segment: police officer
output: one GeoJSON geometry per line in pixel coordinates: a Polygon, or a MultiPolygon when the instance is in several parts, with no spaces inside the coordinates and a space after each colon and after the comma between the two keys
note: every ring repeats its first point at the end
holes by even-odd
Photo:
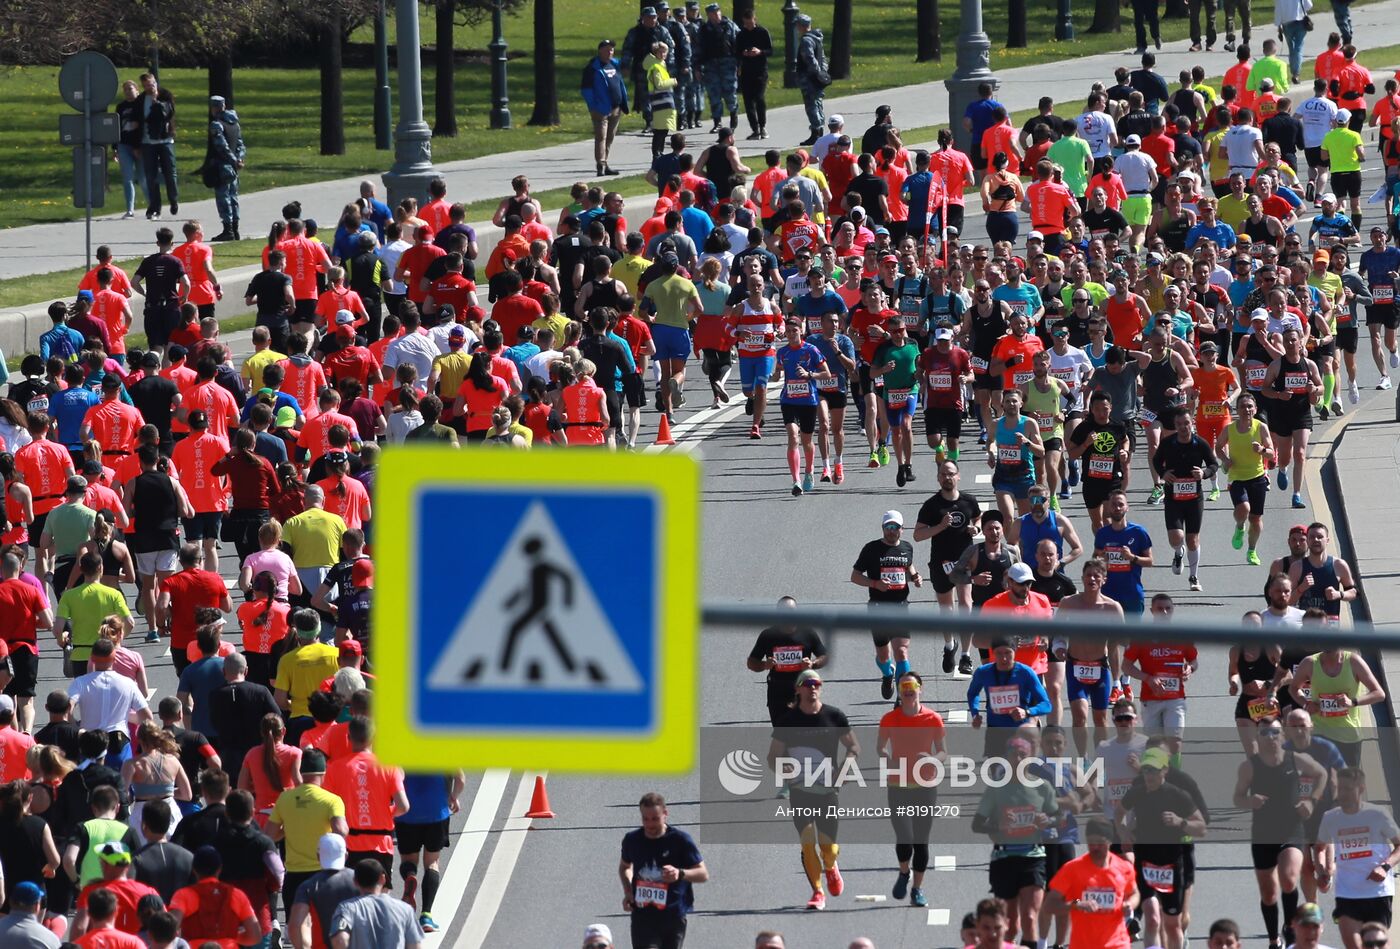
{"type": "Polygon", "coordinates": [[[824,123],[824,90],[831,82],[824,46],[822,31],[813,27],[811,17],[806,14],[799,14],[795,19],[796,31],[799,37],[796,66],[796,79],[802,96],[810,131],[809,137],[802,142],[803,147],[813,145],[823,133],[824,123]]]}
{"type": "Polygon", "coordinates": [[[225,97],[214,95],[209,98],[210,119],[205,161],[200,170],[204,184],[214,190],[217,208],[223,227],[219,234],[211,238],[211,242],[239,240],[239,206],[238,177],[246,156],[246,149],[242,138],[240,121],[235,111],[227,106],[225,97]]]}
{"type": "MultiPolygon", "coordinates": [[[[702,19],[699,0],[686,0],[684,12],[685,16],[684,22],[692,52],[692,67],[698,69],[699,65],[698,57],[702,19]]],[[[686,98],[683,109],[684,119],[688,119],[688,124],[683,125],[684,128],[699,128],[704,109],[704,88],[701,82],[691,82],[686,89],[686,98]]],[[[683,11],[677,10],[678,15],[683,11]]]]}
{"type": "MultiPolygon", "coordinates": [[[[695,80],[692,70],[692,47],[690,34],[686,24],[682,18],[683,10],[677,10],[674,17],[667,0],[658,0],[655,4],[659,24],[667,33],[666,41],[669,48],[665,64],[668,71],[678,82],[675,93],[678,124],[685,119],[685,103],[691,98],[695,80]]],[[[697,115],[693,117],[693,127],[700,125],[697,115]]]]}
{"type": "Polygon", "coordinates": [[[723,15],[719,3],[711,2],[706,7],[706,20],[699,28],[699,45],[696,59],[700,66],[713,121],[713,132],[720,128],[726,107],[729,114],[729,125],[732,130],[737,124],[738,61],[737,56],[738,26],[723,15]]]}

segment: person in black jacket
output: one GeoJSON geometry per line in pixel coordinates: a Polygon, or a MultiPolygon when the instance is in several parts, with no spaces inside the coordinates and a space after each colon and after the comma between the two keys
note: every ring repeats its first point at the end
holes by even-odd
{"type": "Polygon", "coordinates": [[[159,88],[157,77],[148,73],[141,76],[143,91],[136,101],[141,119],[141,154],[145,173],[148,202],[147,219],[159,219],[162,208],[160,185],[163,178],[172,216],[177,215],[179,208],[175,151],[174,100],[169,91],[159,88]]]}
{"type": "Polygon", "coordinates": [[[646,87],[644,78],[645,72],[643,64],[654,43],[661,42],[671,44],[670,32],[658,22],[657,11],[653,6],[643,7],[638,23],[628,31],[623,43],[621,62],[622,69],[629,69],[632,89],[638,90],[637,97],[640,103],[645,124],[642,135],[651,134],[652,116],[650,105],[644,91],[646,87]]]}
{"type": "Polygon", "coordinates": [[[119,125],[119,141],[113,155],[114,160],[118,162],[122,174],[125,203],[124,219],[134,218],[136,194],[138,184],[144,199],[146,193],[144,170],[141,166],[142,119],[139,103],[139,86],[134,80],[127,80],[122,84],[123,100],[115,107],[119,125]]]}
{"type": "Polygon", "coordinates": [[[738,77],[739,90],[742,94],[747,118],[751,128],[748,140],[766,139],[766,90],[768,82],[768,58],[773,52],[771,36],[766,28],[758,24],[755,11],[751,8],[742,11],[741,26],[735,44],[739,56],[738,77]]]}

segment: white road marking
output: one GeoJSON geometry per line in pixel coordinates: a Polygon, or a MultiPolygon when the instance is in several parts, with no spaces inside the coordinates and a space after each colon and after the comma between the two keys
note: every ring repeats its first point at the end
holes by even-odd
{"type": "Polygon", "coordinates": [[[501,832],[464,925],[463,934],[456,945],[465,949],[479,949],[484,943],[500,907],[525,841],[525,837],[532,820],[522,816],[529,808],[536,772],[525,772],[521,776],[510,813],[501,832]]]}
{"type": "MultiPolygon", "coordinates": [[[[484,773],[461,834],[449,852],[450,858],[443,873],[437,900],[439,906],[455,908],[460,905],[474,867],[479,857],[508,784],[510,772],[505,769],[491,769],[484,773]]],[[[427,935],[425,942],[431,944],[441,941],[443,932],[427,935]]]]}
{"type": "Polygon", "coordinates": [[[947,712],[944,717],[945,721],[949,723],[966,723],[969,719],[969,711],[965,708],[959,709],[952,709],[947,712]]]}
{"type": "Polygon", "coordinates": [[[932,926],[945,926],[949,924],[950,920],[950,910],[946,909],[928,909],[927,925],[932,926]]]}
{"type": "Polygon", "coordinates": [[[990,484],[992,480],[992,474],[977,474],[975,477],[975,484],[990,484]]]}
{"type": "Polygon", "coordinates": [[[944,855],[940,856],[935,856],[933,862],[933,869],[936,871],[956,871],[956,857],[953,855],[944,855]]]}

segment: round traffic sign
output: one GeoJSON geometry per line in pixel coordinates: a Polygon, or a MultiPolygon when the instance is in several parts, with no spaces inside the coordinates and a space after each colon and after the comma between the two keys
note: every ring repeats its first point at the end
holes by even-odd
{"type": "Polygon", "coordinates": [[[116,95],[118,88],[118,72],[112,62],[103,54],[91,50],[80,52],[70,57],[63,63],[59,75],[59,92],[64,101],[79,112],[91,113],[105,111],[116,95]]]}

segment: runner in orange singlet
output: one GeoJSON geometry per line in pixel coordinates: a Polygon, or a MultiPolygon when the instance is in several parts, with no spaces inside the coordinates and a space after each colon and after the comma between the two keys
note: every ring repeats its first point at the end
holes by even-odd
{"type": "MultiPolygon", "coordinates": [[[[1195,384],[1192,396],[1196,403],[1195,412],[1197,433],[1208,443],[1213,446],[1224,428],[1231,421],[1230,402],[1239,388],[1235,373],[1218,363],[1218,346],[1213,342],[1207,341],[1201,345],[1199,352],[1201,365],[1189,368],[1195,384]]],[[[1211,490],[1207,500],[1218,500],[1219,492],[1218,473],[1212,479],[1211,490]]]]}

